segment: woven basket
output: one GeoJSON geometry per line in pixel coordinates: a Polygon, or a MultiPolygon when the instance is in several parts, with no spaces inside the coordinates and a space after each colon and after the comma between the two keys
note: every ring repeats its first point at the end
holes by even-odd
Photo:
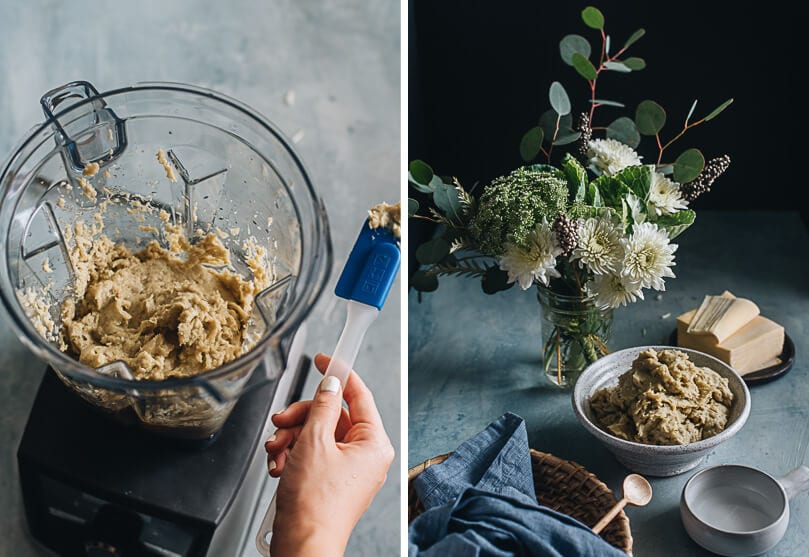
{"type": "MultiPolygon", "coordinates": [[[[577,463],[560,459],[550,454],[532,450],[531,455],[534,485],[537,499],[540,504],[570,516],[591,527],[597,523],[617,502],[609,488],[593,474],[577,463]]],[[[631,555],[633,542],[628,518],[622,510],[601,533],[602,538],[615,547],[631,555]]],[[[425,511],[415,491],[413,480],[428,467],[443,461],[450,455],[446,454],[428,460],[408,470],[408,523],[425,511]]]]}

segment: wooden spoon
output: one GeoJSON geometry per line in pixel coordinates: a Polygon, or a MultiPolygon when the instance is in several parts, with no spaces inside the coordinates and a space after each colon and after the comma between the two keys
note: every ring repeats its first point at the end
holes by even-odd
{"type": "Polygon", "coordinates": [[[616,503],[610,510],[592,529],[597,534],[601,532],[627,504],[635,506],[644,506],[649,503],[652,497],[652,490],[651,486],[645,478],[637,474],[630,474],[625,479],[622,486],[623,492],[623,498],[616,503]]]}

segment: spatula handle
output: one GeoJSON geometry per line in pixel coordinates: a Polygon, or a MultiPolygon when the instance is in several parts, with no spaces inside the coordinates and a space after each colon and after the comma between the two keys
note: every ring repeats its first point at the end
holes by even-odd
{"type": "Polygon", "coordinates": [[[343,387],[352,369],[361,345],[364,335],[379,313],[377,308],[349,299],[347,306],[347,319],[335,349],[331,357],[330,363],[324,376],[335,376],[340,380],[343,387]]]}

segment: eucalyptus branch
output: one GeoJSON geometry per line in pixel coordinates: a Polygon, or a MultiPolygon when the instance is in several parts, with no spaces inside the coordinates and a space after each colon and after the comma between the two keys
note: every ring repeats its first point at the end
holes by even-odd
{"type": "Polygon", "coordinates": [[[655,135],[656,142],[658,146],[659,152],[656,165],[660,165],[664,148],[661,144],[661,143],[659,132],[655,135]]]}
{"type": "Polygon", "coordinates": [[[557,113],[557,117],[556,120],[554,133],[547,151],[547,160],[550,165],[551,162],[551,156],[553,149],[553,145],[557,138],[559,130],[561,118],[561,115],[557,113]]]}
{"type": "Polygon", "coordinates": [[[659,133],[656,136],[659,152],[657,161],[657,165],[660,166],[662,158],[663,152],[677,140],[683,136],[687,131],[705,122],[705,117],[695,122],[691,123],[686,122],[682,130],[667,142],[665,144],[661,144],[659,133]]]}
{"type": "Polygon", "coordinates": [[[599,61],[599,65],[596,69],[596,78],[592,80],[588,80],[591,92],[591,107],[589,115],[591,126],[592,126],[593,119],[595,108],[601,106],[601,104],[595,102],[596,96],[596,83],[601,71],[607,69],[604,63],[619,61],[620,56],[629,48],[626,46],[622,48],[616,53],[613,56],[606,52],[606,44],[607,36],[603,27],[600,31],[601,35],[601,53],[599,61]]]}
{"type": "Polygon", "coordinates": [[[603,66],[605,59],[605,55],[609,56],[606,50],[606,34],[603,28],[600,31],[602,40],[601,53],[599,66],[603,66]]]}
{"type": "Polygon", "coordinates": [[[686,124],[682,130],[664,145],[663,145],[662,149],[664,150],[685,134],[685,132],[705,122],[704,118],[690,124],[686,124]]]}
{"type": "Polygon", "coordinates": [[[596,96],[595,94],[596,88],[596,83],[601,71],[604,67],[605,57],[610,57],[606,52],[606,34],[603,28],[601,30],[601,52],[599,62],[599,66],[596,70],[596,77],[592,80],[588,80],[591,92],[591,106],[589,116],[589,120],[592,126],[594,112],[597,105],[595,102],[596,96]]]}

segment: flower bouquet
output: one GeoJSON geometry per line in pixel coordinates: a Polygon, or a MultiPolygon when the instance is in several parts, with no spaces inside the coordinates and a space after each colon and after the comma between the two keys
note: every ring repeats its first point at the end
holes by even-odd
{"type": "Polygon", "coordinates": [[[481,278],[484,292],[492,294],[518,285],[524,290],[536,285],[543,318],[543,350],[545,374],[559,386],[571,386],[581,370],[607,352],[613,309],[644,298],[644,289],[665,290],[665,278],[673,278],[677,245],[671,242],[695,221],[695,213],[687,205],[708,189],[730,164],[727,154],[707,161],[700,150],[692,147],[669,159],[672,145],[689,130],[714,118],[733,102],[730,98],[702,118],[694,118],[697,101],[692,104],[681,128],[667,139],[661,134],[668,118],[665,109],[650,99],[637,104],[633,117],[622,116],[601,127],[594,124],[599,107],[624,108],[624,104],[596,96],[597,84],[604,75],[640,71],[647,65],[642,58],[626,56],[627,50],[646,33],[639,28],[613,53],[601,11],[589,6],[580,13],[584,24],[598,33],[601,43],[594,57],[588,39],[576,34],[566,35],[559,44],[561,58],[586,80],[589,90],[589,107],[573,122],[571,102],[563,84],[554,81],[549,88],[550,108],[520,141],[520,155],[528,164],[492,181],[477,198],[454,178],[441,178],[422,160],[409,163],[411,187],[430,196],[435,206],[420,215],[418,201],[409,199],[409,216],[439,223],[441,233],[418,247],[415,256],[422,266],[410,283],[420,294],[437,289],[439,276],[455,275],[481,278]],[[638,150],[643,136],[653,138],[654,154],[641,156],[638,150]],[[554,148],[571,146],[554,165],[554,148]]]}

